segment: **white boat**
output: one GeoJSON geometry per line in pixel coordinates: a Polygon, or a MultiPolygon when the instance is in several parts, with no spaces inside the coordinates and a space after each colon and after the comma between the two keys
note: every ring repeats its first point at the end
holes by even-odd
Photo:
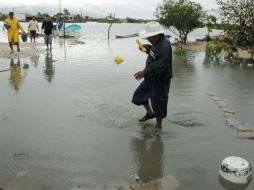
{"type": "Polygon", "coordinates": [[[67,26],[65,29],[65,31],[63,30],[58,31],[59,38],[60,37],[65,37],[63,36],[68,37],[76,37],[80,36],[81,32],[80,33],[81,29],[81,26],[80,26],[76,24],[74,24],[67,26]]]}
{"type": "Polygon", "coordinates": [[[71,32],[69,31],[65,31],[65,35],[64,36],[64,31],[62,30],[60,31],[58,31],[59,38],[60,37],[65,37],[63,36],[68,37],[76,37],[80,36],[80,31],[71,32]]]}

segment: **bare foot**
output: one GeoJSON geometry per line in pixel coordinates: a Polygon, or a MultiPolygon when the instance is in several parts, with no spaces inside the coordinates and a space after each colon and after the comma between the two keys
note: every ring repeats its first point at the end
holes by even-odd
{"type": "Polygon", "coordinates": [[[15,52],[13,50],[9,53],[13,54],[15,52]]]}

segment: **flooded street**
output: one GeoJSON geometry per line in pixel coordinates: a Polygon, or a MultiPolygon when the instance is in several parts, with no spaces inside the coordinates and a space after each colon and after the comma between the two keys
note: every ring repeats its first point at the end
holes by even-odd
{"type": "MultiPolygon", "coordinates": [[[[174,55],[173,60],[174,77],[171,84],[168,109],[169,113],[160,136],[152,136],[146,129],[154,125],[156,121],[150,121],[145,124],[138,124],[138,119],[144,115],[144,110],[132,104],[131,99],[134,91],[139,84],[133,76],[134,72],[144,69],[146,56],[138,50],[135,38],[125,39],[114,39],[115,34],[128,34],[135,33],[143,29],[144,25],[130,24],[113,24],[109,45],[107,39],[107,24],[88,23],[82,25],[83,32],[78,40],[53,38],[53,53],[46,52],[44,45],[40,49],[40,54],[34,57],[11,60],[7,59],[0,59],[0,70],[11,69],[0,74],[0,186],[7,189],[30,190],[53,190],[57,189],[68,190],[74,187],[84,187],[88,188],[113,184],[124,184],[137,173],[141,176],[142,181],[146,182],[173,174],[179,181],[183,190],[217,190],[224,189],[219,182],[218,173],[221,161],[227,156],[239,156],[245,158],[254,166],[253,140],[239,139],[236,131],[226,124],[223,113],[206,93],[212,92],[224,99],[231,105],[239,120],[249,123],[254,131],[254,68],[243,65],[219,64],[207,61],[203,52],[189,52],[185,55],[174,55]],[[119,65],[114,64],[114,56],[121,56],[125,61],[119,65]],[[28,69],[23,68],[23,64],[30,64],[28,69]]],[[[190,35],[191,39],[204,37],[198,31],[190,35]]],[[[6,33],[0,31],[1,41],[6,41],[6,33]]],[[[253,180],[247,189],[254,189],[253,180]]],[[[39,38],[39,43],[44,40],[39,38]]]]}

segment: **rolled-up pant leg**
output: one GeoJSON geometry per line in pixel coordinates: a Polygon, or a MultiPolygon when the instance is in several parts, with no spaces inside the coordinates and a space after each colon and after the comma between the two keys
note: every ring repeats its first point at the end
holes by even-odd
{"type": "Polygon", "coordinates": [[[166,117],[167,115],[168,93],[169,94],[170,83],[168,82],[157,82],[152,84],[151,97],[151,102],[152,106],[156,119],[162,119],[166,117]]]}
{"type": "Polygon", "coordinates": [[[138,106],[145,105],[149,103],[149,99],[151,96],[151,88],[150,83],[145,80],[143,80],[139,86],[135,91],[132,99],[132,103],[133,103],[138,106]]]}

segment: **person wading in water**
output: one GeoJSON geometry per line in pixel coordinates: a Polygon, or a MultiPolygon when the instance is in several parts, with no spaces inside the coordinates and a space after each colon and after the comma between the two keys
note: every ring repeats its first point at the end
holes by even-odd
{"type": "Polygon", "coordinates": [[[23,33],[24,34],[25,32],[23,28],[19,22],[16,18],[15,16],[14,18],[14,14],[13,12],[9,12],[9,17],[5,20],[4,25],[7,30],[8,40],[11,51],[11,53],[14,53],[13,48],[13,44],[17,45],[17,52],[20,52],[19,41],[20,41],[19,36],[19,31],[20,29],[23,33]]]}
{"type": "Polygon", "coordinates": [[[156,131],[162,129],[162,123],[163,119],[167,116],[167,107],[170,84],[172,76],[172,49],[169,40],[165,37],[164,32],[161,28],[160,23],[152,21],[145,25],[145,30],[139,33],[140,37],[148,40],[152,45],[144,45],[147,51],[146,52],[148,55],[146,63],[145,69],[134,74],[134,77],[138,80],[144,79],[134,93],[132,100],[134,104],[139,106],[143,105],[146,111],[145,116],[138,121],[144,122],[150,119],[156,118],[156,125],[155,127],[156,131]],[[150,107],[149,99],[152,102],[150,107]]]}
{"type": "Polygon", "coordinates": [[[44,37],[45,43],[47,47],[47,51],[49,48],[50,45],[50,51],[52,48],[52,42],[53,32],[54,28],[53,23],[50,19],[49,15],[46,15],[45,20],[43,21],[41,33],[44,31],[44,37]]]}

